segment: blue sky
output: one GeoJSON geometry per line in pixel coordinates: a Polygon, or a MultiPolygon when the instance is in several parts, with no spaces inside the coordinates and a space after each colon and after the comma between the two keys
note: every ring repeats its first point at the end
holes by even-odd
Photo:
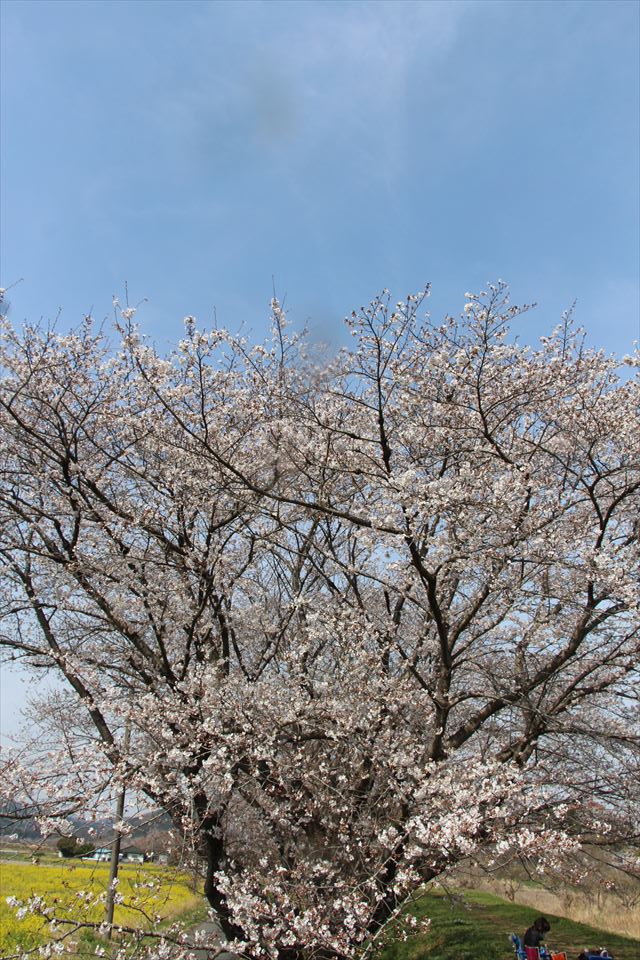
{"type": "MultiPolygon", "coordinates": [[[[524,338],[547,330],[573,300],[593,343],[623,354],[639,336],[639,4],[633,0],[458,2],[227,2],[2,0],[2,286],[24,278],[9,294],[13,321],[56,316],[69,326],[90,310],[102,318],[127,280],[133,301],[149,298],[139,317],[160,344],[179,337],[185,313],[209,323],[215,307],[219,324],[263,332],[273,280],[295,323],[309,323],[315,338],[334,344],[343,342],[342,316],[387,286],[400,298],[431,281],[433,315],[459,311],[463,294],[500,277],[511,282],[514,301],[539,302],[524,338]]],[[[6,680],[5,710],[13,709],[15,685],[6,680]]]]}
{"type": "Polygon", "coordinates": [[[593,341],[622,352],[638,334],[638,4],[629,0],[598,2],[265,2],[3,2],[2,42],[3,146],[2,284],[25,278],[11,293],[14,319],[50,317],[62,306],[62,322],[71,324],[91,308],[102,317],[127,280],[134,299],[149,298],[141,320],[160,338],[174,338],[186,313],[208,322],[215,305],[220,323],[262,329],[274,275],[296,323],[310,322],[317,338],[340,341],[342,316],[386,286],[401,296],[432,281],[434,313],[458,310],[463,292],[502,276],[512,284],[514,298],[541,304],[531,326],[547,327],[574,298],[593,341]]]}

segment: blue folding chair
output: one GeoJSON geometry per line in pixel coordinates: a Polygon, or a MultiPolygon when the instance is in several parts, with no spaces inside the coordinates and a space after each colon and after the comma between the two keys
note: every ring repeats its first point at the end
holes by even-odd
{"type": "Polygon", "coordinates": [[[513,932],[510,939],[514,948],[514,955],[517,960],[526,960],[526,954],[522,945],[520,937],[513,932]]]}

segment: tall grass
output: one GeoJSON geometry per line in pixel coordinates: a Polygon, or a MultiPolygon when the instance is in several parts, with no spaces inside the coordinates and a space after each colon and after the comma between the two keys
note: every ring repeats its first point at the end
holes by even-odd
{"type": "Polygon", "coordinates": [[[640,939],[640,906],[638,902],[623,903],[618,896],[607,893],[601,889],[590,891],[567,885],[556,890],[549,890],[540,885],[523,883],[518,884],[474,877],[473,888],[492,892],[517,904],[530,907],[539,914],[550,913],[566,917],[578,923],[594,926],[606,931],[640,939]]]}

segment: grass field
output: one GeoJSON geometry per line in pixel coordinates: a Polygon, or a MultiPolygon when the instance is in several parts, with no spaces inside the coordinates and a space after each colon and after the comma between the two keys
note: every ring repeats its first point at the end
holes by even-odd
{"type": "MultiPolygon", "coordinates": [[[[72,860],[62,863],[34,865],[30,864],[0,863],[0,957],[7,957],[39,945],[48,939],[42,920],[32,915],[19,920],[6,903],[6,897],[13,896],[23,901],[34,895],[41,895],[50,903],[56,901],[57,916],[79,920],[100,922],[104,915],[104,905],[87,906],[78,900],[77,893],[82,890],[96,894],[106,890],[109,875],[108,866],[103,864],[88,864],[81,861],[72,860]]],[[[116,924],[141,926],[150,929],[154,923],[143,916],[158,914],[167,921],[183,915],[199,919],[204,912],[202,896],[191,889],[188,878],[167,868],[150,865],[120,866],[118,891],[131,906],[116,906],[114,920],[116,924]]],[[[87,930],[80,938],[90,942],[95,938],[87,930]]]]}
{"type": "MultiPolygon", "coordinates": [[[[431,890],[419,900],[413,911],[417,916],[432,919],[428,933],[411,937],[407,942],[392,942],[379,952],[377,960],[509,960],[514,956],[508,940],[512,931],[521,935],[537,914],[533,909],[510,902],[485,891],[457,891],[452,898],[440,890],[431,890]]],[[[56,898],[59,915],[86,920],[102,920],[102,907],[87,908],[77,903],[76,894],[79,890],[101,891],[106,888],[108,873],[107,865],[89,865],[79,860],[48,865],[0,864],[0,957],[9,957],[43,943],[47,938],[40,919],[32,916],[20,921],[6,904],[6,896],[14,896],[21,900],[40,894],[51,901],[56,898]]],[[[168,921],[179,916],[194,923],[205,915],[202,897],[190,888],[188,879],[167,868],[144,865],[121,867],[119,889],[127,901],[137,900],[146,913],[159,913],[168,921]],[[151,882],[157,885],[151,888],[140,886],[151,882]]],[[[583,947],[606,945],[618,960],[640,960],[640,941],[616,935],[562,918],[547,914],[551,924],[550,947],[567,952],[568,960],[574,960],[583,947]]],[[[116,906],[115,921],[123,925],[140,924],[142,915],[136,910],[116,906]]],[[[88,952],[93,952],[97,939],[90,932],[79,938],[88,952]]]]}
{"type": "Polygon", "coordinates": [[[471,889],[484,890],[531,909],[538,915],[561,915],[588,926],[597,926],[604,930],[616,933],[623,931],[630,937],[640,938],[640,900],[634,901],[630,899],[625,903],[617,894],[607,892],[601,888],[594,891],[568,885],[553,890],[532,882],[525,882],[512,887],[496,880],[488,882],[480,882],[467,884],[471,889]]]}
{"type": "MultiPolygon", "coordinates": [[[[486,892],[466,890],[451,898],[440,891],[432,891],[421,898],[413,911],[417,917],[431,918],[431,926],[426,934],[412,937],[406,942],[392,942],[381,951],[378,960],[512,960],[513,952],[509,942],[510,933],[515,932],[521,937],[537,914],[532,909],[514,904],[486,892]]],[[[568,960],[575,960],[583,947],[606,946],[617,960],[640,960],[640,941],[616,935],[562,918],[547,914],[551,927],[548,942],[552,949],[567,951],[568,960]]]]}

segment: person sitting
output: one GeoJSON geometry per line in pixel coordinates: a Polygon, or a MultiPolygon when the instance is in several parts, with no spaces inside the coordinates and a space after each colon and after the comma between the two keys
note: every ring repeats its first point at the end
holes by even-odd
{"type": "Polygon", "coordinates": [[[546,938],[546,935],[551,929],[549,922],[543,917],[538,917],[530,927],[526,931],[524,935],[523,944],[525,947],[529,946],[539,948],[546,938]]]}

